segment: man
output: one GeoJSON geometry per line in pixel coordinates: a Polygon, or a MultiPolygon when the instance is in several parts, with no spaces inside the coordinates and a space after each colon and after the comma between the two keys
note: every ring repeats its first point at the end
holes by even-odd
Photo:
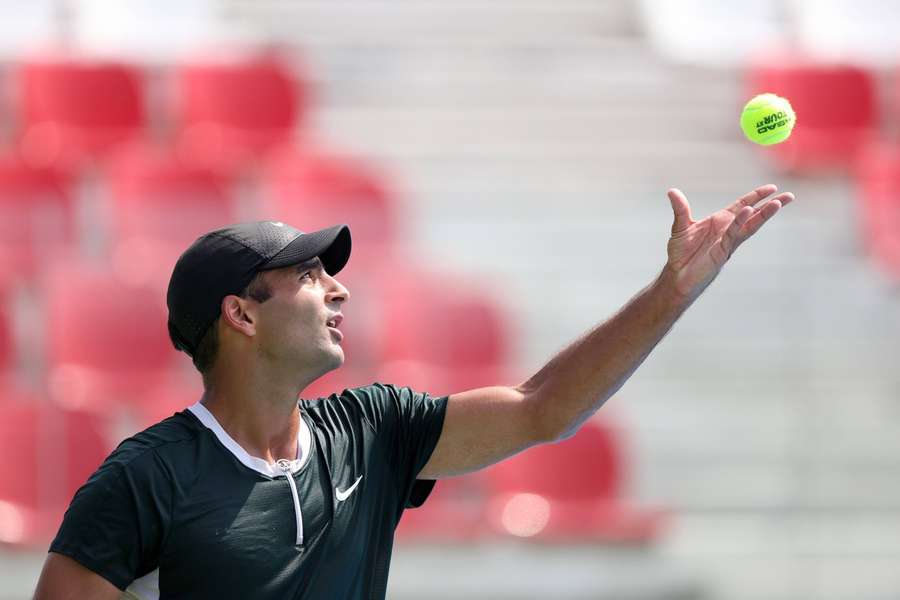
{"type": "Polygon", "coordinates": [[[341,308],[351,295],[334,277],[350,257],[350,234],[345,225],[307,234],[281,223],[263,222],[232,226],[200,237],[178,260],[168,287],[169,329],[175,346],[191,355],[204,380],[204,393],[200,402],[123,442],[76,494],[50,550],[35,594],[38,600],[119,598],[123,589],[140,598],[384,598],[394,529],[404,508],[422,504],[436,479],[478,470],[536,444],[557,441],[572,435],[629,377],[680,316],[717,275],[735,249],[794,197],[788,192],[773,197],[775,186],[766,184],[703,220],[693,221],[686,197],[675,188],[667,192],[674,214],[667,261],[659,276],[610,318],[567,347],[528,380],[518,386],[475,389],[439,398],[390,385],[374,384],[315,401],[296,400],[309,383],[342,364],[341,308]]]}

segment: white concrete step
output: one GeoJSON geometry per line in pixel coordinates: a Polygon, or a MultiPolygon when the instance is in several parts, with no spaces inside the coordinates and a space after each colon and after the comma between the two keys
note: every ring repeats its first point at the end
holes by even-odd
{"type": "Polygon", "coordinates": [[[228,0],[222,15],[226,22],[236,22],[265,34],[267,38],[291,43],[404,42],[424,43],[436,40],[453,40],[461,44],[477,41],[499,46],[514,43],[543,43],[549,45],[613,34],[620,35],[635,31],[633,6],[629,2],[619,1],[592,2],[587,0],[566,0],[551,3],[538,1],[516,2],[477,2],[469,0],[449,4],[431,0],[411,2],[392,2],[384,0],[343,2],[337,3],[320,0],[289,1],[283,0],[248,1],[228,0]]]}

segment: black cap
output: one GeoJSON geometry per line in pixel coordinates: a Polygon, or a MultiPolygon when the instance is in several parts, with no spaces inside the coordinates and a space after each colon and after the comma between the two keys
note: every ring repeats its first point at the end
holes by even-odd
{"type": "Polygon", "coordinates": [[[287,224],[273,221],[261,221],[233,225],[207,233],[196,240],[178,259],[169,282],[167,296],[169,333],[175,348],[193,355],[202,337],[220,314],[221,302],[226,295],[241,293],[259,271],[284,267],[319,257],[327,273],[333,276],[347,264],[351,249],[351,237],[348,225],[339,225],[309,233],[305,233],[287,224]]]}

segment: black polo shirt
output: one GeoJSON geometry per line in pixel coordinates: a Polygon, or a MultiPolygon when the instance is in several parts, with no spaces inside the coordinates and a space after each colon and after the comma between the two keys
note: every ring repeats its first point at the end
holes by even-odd
{"type": "Polygon", "coordinates": [[[415,480],[439,440],[448,399],[377,383],[316,400],[300,400],[302,420],[297,459],[272,465],[247,455],[199,403],[125,440],[76,493],[50,550],[70,557],[138,598],[183,599],[264,598],[280,599],[368,599],[384,598],[395,529],[405,507],[421,506],[435,482],[415,480]]]}

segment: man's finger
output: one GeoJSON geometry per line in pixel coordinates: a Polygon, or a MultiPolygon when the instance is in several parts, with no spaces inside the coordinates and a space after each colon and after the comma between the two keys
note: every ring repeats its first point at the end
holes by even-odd
{"type": "Polygon", "coordinates": [[[787,193],[779,196],[769,201],[756,210],[744,227],[738,245],[758,231],[764,223],[777,213],[783,206],[793,200],[793,194],[787,193]]]}
{"type": "Polygon", "coordinates": [[[692,222],[690,207],[686,197],[681,191],[676,188],[670,188],[667,194],[670,200],[674,215],[674,220],[671,233],[675,234],[687,228],[692,222]]]}
{"type": "Polygon", "coordinates": [[[789,192],[785,192],[780,194],[772,199],[777,199],[781,202],[781,206],[783,207],[790,203],[795,197],[793,193],[789,192]]]}
{"type": "Polygon", "coordinates": [[[762,200],[777,191],[777,186],[773,184],[765,184],[746,194],[727,207],[727,210],[736,215],[744,206],[754,206],[762,200]]]}
{"type": "Polygon", "coordinates": [[[737,214],[732,222],[726,230],[722,237],[720,242],[725,253],[726,257],[730,257],[741,241],[741,230],[751,217],[755,211],[750,207],[743,207],[737,214]]]}

